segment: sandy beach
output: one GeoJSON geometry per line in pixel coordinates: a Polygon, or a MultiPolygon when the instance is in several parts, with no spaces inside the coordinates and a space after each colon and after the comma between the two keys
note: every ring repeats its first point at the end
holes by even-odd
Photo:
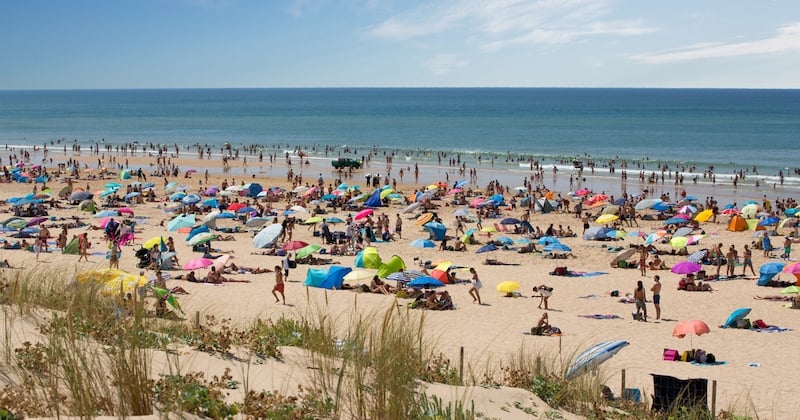
{"type": "MultiPolygon", "coordinates": [[[[664,226],[662,221],[637,220],[639,227],[627,227],[618,241],[588,241],[581,238],[583,223],[572,213],[532,213],[529,223],[546,231],[549,225],[568,227],[578,236],[562,238],[575,258],[549,259],[546,253],[518,253],[515,249],[476,253],[480,245],[470,244],[465,252],[442,250],[410,247],[410,241],[430,236],[415,221],[418,213],[402,213],[403,203],[376,208],[374,215],[387,214],[393,229],[398,213],[403,221],[402,239],[373,243],[384,260],[398,254],[409,269],[422,269],[421,262],[451,261],[459,279],[470,279],[466,269],[474,267],[482,283],[480,306],[470,296],[468,283],[446,285],[457,310],[424,312],[428,333],[442,353],[455,362],[463,348],[467,370],[477,377],[504,358],[526,351],[568,355],[605,340],[627,340],[630,344],[601,366],[606,384],[618,396],[624,369],[626,388],[639,388],[649,398],[653,391],[653,374],[714,380],[717,384],[716,407],[777,419],[799,418],[792,393],[800,384],[791,362],[800,343],[800,312],[787,307],[791,302],[755,299],[759,296],[776,295],[782,289],[756,286],[757,275],[707,282],[714,291],[694,292],[676,290],[681,276],[666,270],[613,269],[610,263],[617,250],[644,243],[634,232],[650,233],[664,226]],[[554,288],[549,304],[549,321],[563,332],[561,336],[533,336],[527,333],[544,312],[532,288],[543,284],[554,288]],[[751,308],[749,319],[788,329],[785,333],[718,328],[735,308],[751,308]],[[693,346],[714,354],[721,365],[702,365],[663,361],[663,349],[687,350],[693,346]],[[632,294],[640,279],[646,289],[648,322],[634,321],[635,303],[620,303],[620,298],[632,294]],[[711,333],[681,339],[672,336],[673,329],[680,320],[705,320],[711,333]],[[661,320],[656,320],[651,291],[655,274],[661,278],[661,320]],[[496,291],[497,284],[510,280],[520,283],[519,296],[506,297],[496,291]],[[550,275],[559,267],[566,267],[574,276],[550,275]]],[[[300,265],[290,271],[286,285],[286,305],[273,302],[274,273],[225,275],[241,281],[213,285],[174,280],[186,270],[167,271],[169,288],[180,286],[189,293],[177,296],[186,314],[185,322],[192,322],[196,312],[244,325],[258,318],[298,317],[323,308],[345,326],[354,315],[379,313],[395,305],[405,306],[412,301],[387,295],[304,287],[307,269],[325,267],[300,265]]],[[[199,160],[193,155],[169,159],[181,168],[177,177],[153,177],[156,157],[116,155],[116,164],[127,158],[129,169],[143,168],[148,181],[155,183],[158,201],[131,205],[136,221],[135,245],[123,246],[119,268],[138,273],[135,251],[144,240],[161,235],[174,237],[180,264],[200,256],[183,240],[185,233],[167,232],[164,225],[175,216],[163,211],[174,204],[163,200],[166,180],[187,186],[187,192],[198,192],[210,185],[259,183],[266,188],[278,186],[291,190],[285,162],[279,158],[274,164],[251,162],[245,171],[241,161],[232,161],[230,172],[220,171],[218,160],[199,160]],[[198,170],[189,177],[184,176],[187,168],[198,170]],[[204,171],[212,167],[206,182],[204,171]]],[[[93,248],[88,262],[77,262],[78,255],[66,255],[55,249],[39,255],[21,250],[1,250],[0,257],[16,268],[73,267],[75,272],[108,266],[103,230],[75,228],[68,235],[87,232],[93,248]]],[[[251,388],[291,391],[309,375],[301,364],[269,362],[251,371],[251,388]]],[[[273,269],[283,258],[261,254],[252,245],[254,230],[232,234],[234,241],[213,241],[214,254],[227,253],[238,266],[273,269]]],[[[695,233],[704,232],[698,244],[688,246],[688,253],[722,244],[723,250],[734,244],[739,251],[754,242],[760,232],[727,230],[728,216],[719,216],[717,223],[701,223],[695,233]]],[[[490,391],[475,387],[468,398],[476,400],[476,409],[498,418],[527,418],[523,411],[507,412],[499,408],[518,397],[519,390],[503,388],[490,391]]],[[[463,178],[449,168],[427,168],[416,183],[410,173],[396,187],[404,196],[449,177],[448,184],[463,178]]],[[[232,361],[196,352],[185,355],[186,364],[209,375],[222,373],[226,367],[234,367],[232,374],[241,376],[241,370],[232,361]]],[[[304,175],[302,185],[315,183],[320,173],[326,186],[334,183],[335,174],[325,160],[302,167],[297,161],[291,169],[304,175]]],[[[49,226],[76,217],[95,226],[99,220],[62,200],[60,209],[49,209],[49,226]]],[[[445,195],[435,210],[450,234],[455,236],[455,209],[467,207],[446,204],[452,196],[445,195]]],[[[1,200],[26,195],[42,184],[3,183],[1,200]]],[[[94,171],[84,171],[74,185],[95,192],[117,177],[87,179],[94,171]]],[[[48,169],[72,157],[96,169],[100,157],[85,151],[78,157],[58,151],[48,169]]],[[[297,224],[292,239],[325,246],[309,225],[297,224]]],[[[373,162],[371,167],[357,171],[347,183],[364,187],[364,172],[387,173],[386,165],[373,162]]],[[[492,227],[506,217],[522,218],[524,210],[502,207],[500,217],[482,219],[482,227],[492,227]]],[[[709,195],[731,196],[718,185],[715,191],[700,190],[684,184],[685,192],[702,200],[709,195]]],[[[522,234],[477,232],[474,238],[484,243],[502,236],[519,239],[522,234]]],[[[483,191],[492,178],[490,171],[481,171],[471,189],[483,191]]],[[[347,268],[354,265],[354,256],[319,255],[347,268]]],[[[757,274],[760,266],[774,260],[754,249],[753,264],[757,274]]],[[[554,193],[567,197],[569,185],[561,178],[553,184],[554,193]]],[[[685,260],[686,256],[660,255],[667,268],[685,260]]],[[[772,241],[778,248],[791,229],[780,229],[772,241]]],[[[56,178],[46,185],[56,192],[67,185],[56,178]]],[[[632,195],[641,191],[643,185],[629,181],[627,191],[632,195]]],[[[14,336],[19,343],[33,339],[30,330],[14,336]]],[[[345,218],[354,212],[338,210],[325,215],[345,218]]],[[[278,210],[298,203],[285,201],[270,204],[278,210]]],[[[666,190],[677,196],[679,188],[657,185],[657,191],[666,190]]],[[[673,251],[669,243],[654,243],[657,250],[673,251]]],[[[795,282],[794,276],[781,272],[778,279],[795,282]]],[[[763,190],[769,200],[776,200],[775,191],[763,190]]],[[[298,212],[294,216],[301,221],[311,216],[298,212]]],[[[236,226],[235,221],[221,221],[220,226],[236,226]]],[[[508,203],[517,183],[504,196],[508,203]]],[[[289,352],[287,360],[303,356],[289,352]]],[[[703,266],[712,275],[716,267],[703,266]]],[[[134,177],[120,182],[124,184],[138,180],[134,177]]],[[[761,202],[761,195],[746,197],[761,202]]],[[[474,220],[477,209],[469,209],[474,220]]],[[[478,227],[473,221],[464,227],[478,227]]],[[[53,237],[60,230],[51,227],[53,237]]],[[[603,208],[588,209],[594,214],[603,208]]],[[[735,266],[737,276],[743,267],[735,266]]]]}

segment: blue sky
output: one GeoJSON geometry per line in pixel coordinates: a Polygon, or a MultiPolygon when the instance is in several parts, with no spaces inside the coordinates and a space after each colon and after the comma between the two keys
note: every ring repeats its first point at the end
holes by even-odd
{"type": "Polygon", "coordinates": [[[171,0],[0,0],[0,89],[226,87],[453,86],[682,87],[800,88],[800,0],[706,0],[696,1],[616,0],[171,0]]]}

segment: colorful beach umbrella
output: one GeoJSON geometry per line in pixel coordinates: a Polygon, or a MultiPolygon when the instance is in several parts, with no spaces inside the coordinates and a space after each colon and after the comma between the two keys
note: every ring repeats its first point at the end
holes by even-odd
{"type": "Polygon", "coordinates": [[[619,219],[619,216],[618,216],[614,214],[603,214],[596,219],[596,223],[601,224],[606,224],[610,223],[619,219]]]}
{"type": "Polygon", "coordinates": [[[421,226],[427,223],[432,220],[434,215],[431,213],[424,213],[415,220],[415,224],[418,226],[421,226]]]}
{"type": "Polygon", "coordinates": [[[501,293],[511,293],[515,291],[520,289],[520,284],[515,281],[503,281],[496,286],[497,291],[501,293]]]}
{"type": "Polygon", "coordinates": [[[319,245],[314,244],[310,244],[297,250],[295,257],[297,259],[301,259],[306,257],[314,253],[319,251],[322,247],[319,245]]]}
{"type": "Polygon", "coordinates": [[[183,265],[183,270],[195,270],[205,268],[210,266],[214,264],[214,260],[206,258],[194,258],[183,265]]]}
{"type": "Polygon", "coordinates": [[[676,264],[672,267],[670,271],[676,274],[680,274],[684,275],[687,274],[691,274],[699,272],[703,268],[698,264],[696,264],[689,261],[684,261],[676,264]]]}

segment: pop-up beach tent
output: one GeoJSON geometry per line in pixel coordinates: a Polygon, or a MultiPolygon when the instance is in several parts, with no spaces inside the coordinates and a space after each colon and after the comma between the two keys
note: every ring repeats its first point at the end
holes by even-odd
{"type": "Polygon", "coordinates": [[[320,269],[308,269],[305,283],[306,286],[329,289],[340,289],[342,286],[344,278],[352,269],[350,267],[334,266],[320,269]]]}

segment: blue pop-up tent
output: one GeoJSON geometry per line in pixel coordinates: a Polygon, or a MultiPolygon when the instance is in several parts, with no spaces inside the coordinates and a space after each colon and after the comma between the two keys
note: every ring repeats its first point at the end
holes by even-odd
{"type": "Polygon", "coordinates": [[[441,223],[437,222],[428,222],[422,227],[430,233],[430,239],[435,240],[443,240],[445,237],[447,229],[446,226],[441,223]]]}
{"type": "Polygon", "coordinates": [[[304,283],[307,286],[328,289],[341,289],[343,282],[344,276],[353,270],[350,267],[334,266],[320,269],[308,269],[306,279],[304,283]]]}
{"type": "Polygon", "coordinates": [[[381,207],[382,205],[381,196],[380,198],[381,190],[377,188],[367,200],[364,205],[366,207],[381,207]]]}

